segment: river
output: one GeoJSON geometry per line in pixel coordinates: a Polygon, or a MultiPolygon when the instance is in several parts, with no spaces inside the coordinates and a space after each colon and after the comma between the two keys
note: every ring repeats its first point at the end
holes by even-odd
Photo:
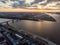
{"type": "Polygon", "coordinates": [[[45,21],[41,22],[42,21],[37,22],[33,21],[25,21],[21,22],[23,23],[24,30],[25,29],[28,31],[38,35],[46,38],[60,45],[60,15],[58,14],[54,14],[46,13],[48,14],[57,20],[56,21],[56,22],[45,21]]]}

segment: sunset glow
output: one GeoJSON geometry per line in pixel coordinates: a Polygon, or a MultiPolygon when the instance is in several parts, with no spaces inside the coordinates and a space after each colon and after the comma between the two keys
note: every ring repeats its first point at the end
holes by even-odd
{"type": "Polygon", "coordinates": [[[6,9],[2,8],[1,7],[0,12],[60,12],[60,10],[51,10],[39,9],[23,9],[17,8],[17,9],[5,8],[6,9]]]}

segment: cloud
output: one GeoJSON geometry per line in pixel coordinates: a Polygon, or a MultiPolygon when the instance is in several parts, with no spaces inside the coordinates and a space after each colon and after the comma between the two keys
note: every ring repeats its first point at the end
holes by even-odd
{"type": "Polygon", "coordinates": [[[36,3],[39,5],[40,3],[40,6],[37,6],[44,9],[60,9],[60,0],[43,0],[43,1],[36,3]]]}
{"type": "Polygon", "coordinates": [[[41,4],[47,3],[48,0],[44,0],[40,2],[38,3],[41,4]]]}
{"type": "MultiPolygon", "coordinates": [[[[60,9],[59,6],[60,8],[60,0],[40,0],[40,2],[37,0],[39,2],[36,3],[38,6],[39,7],[46,9],[60,9]]],[[[13,0],[8,2],[7,0],[0,0],[0,7],[5,8],[20,8],[21,6],[25,6],[24,1],[23,3],[19,1],[23,1],[21,0],[13,0]]],[[[33,2],[33,6],[35,3],[34,4],[34,0],[30,1],[32,0],[29,1],[27,0],[27,3],[29,3],[33,2]]],[[[31,6],[31,5],[30,4],[30,6],[31,6]]]]}
{"type": "Polygon", "coordinates": [[[48,2],[45,6],[46,9],[60,9],[59,6],[60,8],[60,0],[52,0],[54,1],[50,0],[49,3],[48,2]]]}
{"type": "Polygon", "coordinates": [[[5,8],[9,8],[18,7],[18,5],[20,5],[19,1],[7,1],[3,0],[3,1],[0,0],[0,7],[5,8]]]}

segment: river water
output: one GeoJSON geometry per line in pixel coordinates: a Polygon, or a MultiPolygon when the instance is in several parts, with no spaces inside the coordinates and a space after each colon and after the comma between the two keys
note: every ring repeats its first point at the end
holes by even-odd
{"type": "Polygon", "coordinates": [[[30,21],[24,20],[26,21],[21,21],[18,23],[16,24],[15,22],[15,25],[19,25],[16,27],[20,27],[19,26],[23,29],[26,31],[30,32],[37,35],[41,36],[50,40],[54,42],[55,43],[59,44],[60,45],[60,15],[59,14],[49,13],[45,13],[51,16],[56,19],[56,22],[46,21],[37,21],[39,22],[34,21],[30,21]]]}

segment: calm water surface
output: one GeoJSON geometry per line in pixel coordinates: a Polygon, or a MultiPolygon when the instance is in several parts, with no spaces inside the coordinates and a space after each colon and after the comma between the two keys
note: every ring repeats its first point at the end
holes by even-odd
{"type": "Polygon", "coordinates": [[[37,21],[39,22],[33,21],[22,21],[20,22],[20,26],[25,30],[38,35],[46,38],[60,45],[60,15],[58,14],[45,13],[51,16],[56,19],[56,22],[46,21],[37,21]]]}

